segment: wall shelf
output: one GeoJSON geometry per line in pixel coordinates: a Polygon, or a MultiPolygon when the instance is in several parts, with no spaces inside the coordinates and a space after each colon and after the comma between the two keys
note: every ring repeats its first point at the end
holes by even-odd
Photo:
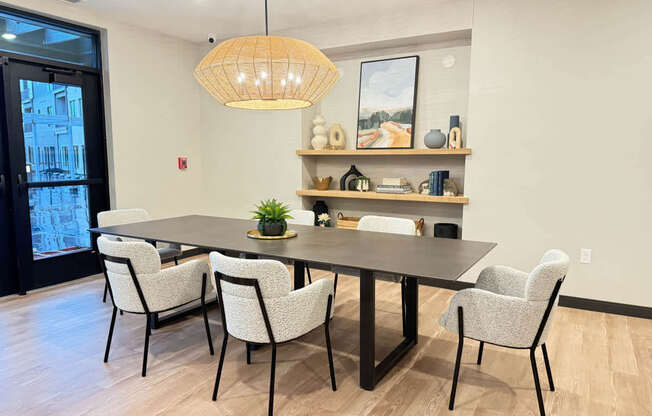
{"type": "Polygon", "coordinates": [[[384,156],[394,155],[409,156],[446,155],[469,155],[472,153],[471,148],[464,148],[460,149],[381,149],[359,150],[351,150],[347,149],[341,150],[297,150],[296,154],[300,156],[384,156]]]}
{"type": "Polygon", "coordinates": [[[332,190],[324,190],[308,189],[306,190],[297,190],[296,194],[300,196],[309,197],[320,197],[341,198],[362,199],[404,201],[438,203],[461,204],[468,204],[469,200],[466,196],[438,196],[424,195],[416,193],[404,194],[394,194],[371,192],[348,191],[332,190]]]}

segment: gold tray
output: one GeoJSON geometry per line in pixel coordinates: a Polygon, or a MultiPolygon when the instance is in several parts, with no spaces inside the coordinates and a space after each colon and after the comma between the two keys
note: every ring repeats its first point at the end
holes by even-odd
{"type": "Polygon", "coordinates": [[[275,236],[267,236],[261,235],[257,229],[255,230],[251,230],[247,232],[247,237],[255,239],[268,240],[272,240],[287,239],[292,238],[297,236],[296,232],[292,230],[286,230],[283,235],[275,236]]]}

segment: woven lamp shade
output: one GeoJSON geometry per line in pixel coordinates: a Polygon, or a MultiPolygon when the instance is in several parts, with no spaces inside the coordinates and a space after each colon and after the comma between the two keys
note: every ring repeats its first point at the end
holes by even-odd
{"type": "Polygon", "coordinates": [[[339,73],[331,61],[320,51],[309,43],[291,38],[276,36],[251,36],[230,39],[221,43],[205,56],[194,71],[195,77],[204,88],[221,103],[227,106],[248,109],[296,109],[308,107],[318,102],[331,88],[339,78],[339,73]]]}

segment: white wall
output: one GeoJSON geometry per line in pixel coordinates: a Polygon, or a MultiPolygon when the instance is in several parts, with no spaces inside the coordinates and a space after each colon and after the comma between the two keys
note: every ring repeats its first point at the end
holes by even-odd
{"type": "Polygon", "coordinates": [[[48,0],[9,0],[6,4],[101,29],[103,33],[104,47],[106,102],[107,107],[110,184],[113,208],[142,207],[148,209],[153,216],[162,217],[188,214],[196,211],[195,207],[202,204],[201,190],[202,180],[199,133],[199,87],[191,74],[200,56],[195,44],[119,23],[85,12],[78,7],[63,2],[48,0]],[[188,156],[190,168],[182,172],[177,169],[177,156],[188,156]]]}
{"type": "Polygon", "coordinates": [[[652,56],[648,51],[652,32],[652,1],[634,0],[623,3],[604,0],[547,1],[527,0],[476,0],[474,13],[468,139],[474,153],[468,162],[466,189],[472,201],[464,211],[465,239],[498,241],[499,246],[484,263],[499,262],[530,269],[546,248],[556,247],[566,250],[572,257],[571,271],[561,292],[568,295],[648,306],[652,306],[652,264],[649,260],[652,231],[652,172],[650,166],[652,115],[650,111],[652,56]],[[593,248],[593,264],[578,264],[579,252],[582,247],[593,248]]]}

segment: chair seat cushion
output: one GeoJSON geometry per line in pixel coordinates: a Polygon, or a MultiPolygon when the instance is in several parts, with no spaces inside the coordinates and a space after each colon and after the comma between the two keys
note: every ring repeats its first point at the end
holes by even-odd
{"type": "Polygon", "coordinates": [[[158,248],[157,250],[162,261],[169,261],[173,259],[175,257],[179,257],[182,253],[182,252],[179,248],[173,247],[161,247],[163,248],[158,248]]]}

